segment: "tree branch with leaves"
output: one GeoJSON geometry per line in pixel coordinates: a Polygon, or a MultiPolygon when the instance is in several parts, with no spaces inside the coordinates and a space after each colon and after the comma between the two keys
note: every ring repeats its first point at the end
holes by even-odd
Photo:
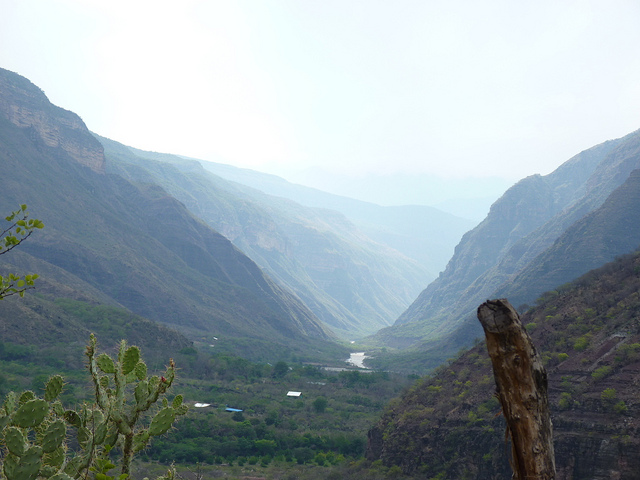
{"type": "MultiPolygon", "coordinates": [[[[29,218],[26,204],[22,204],[18,210],[12,212],[4,219],[9,223],[0,234],[0,255],[6,254],[26,240],[37,229],[43,229],[44,223],[37,219],[29,218]]],[[[34,283],[38,276],[37,274],[33,274],[22,276],[12,273],[4,275],[0,275],[0,300],[11,295],[15,295],[24,296],[25,291],[32,288],[35,288],[34,283]]]]}

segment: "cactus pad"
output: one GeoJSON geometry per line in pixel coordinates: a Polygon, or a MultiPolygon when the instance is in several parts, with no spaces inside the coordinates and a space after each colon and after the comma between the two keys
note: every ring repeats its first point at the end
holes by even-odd
{"type": "Polygon", "coordinates": [[[94,444],[99,445],[103,443],[106,437],[107,433],[107,423],[105,422],[97,425],[94,432],[94,444]]]}
{"type": "Polygon", "coordinates": [[[113,361],[109,355],[104,353],[99,355],[96,359],[96,363],[99,369],[104,373],[111,374],[115,373],[115,366],[113,361]]]}
{"type": "Polygon", "coordinates": [[[133,449],[134,453],[139,451],[146,447],[149,441],[150,435],[147,430],[143,430],[135,435],[133,439],[133,449]]]}
{"type": "Polygon", "coordinates": [[[137,379],[141,381],[146,379],[147,375],[147,367],[145,363],[141,360],[136,364],[136,365],[134,369],[135,374],[137,379]]]}
{"type": "Polygon", "coordinates": [[[6,455],[3,461],[3,472],[6,478],[10,480],[16,478],[14,473],[18,465],[18,457],[11,455],[6,455]]]}
{"type": "Polygon", "coordinates": [[[43,436],[41,446],[42,444],[43,451],[49,453],[54,451],[60,447],[66,436],[66,424],[61,420],[56,420],[49,425],[45,431],[43,436]]]}
{"type": "Polygon", "coordinates": [[[79,427],[77,431],[77,439],[81,446],[83,446],[88,442],[91,437],[91,432],[85,427],[79,427]]]}
{"type": "Polygon", "coordinates": [[[43,457],[43,463],[46,465],[58,468],[64,463],[65,457],[65,450],[62,446],[52,452],[46,453],[43,457]]]}
{"type": "Polygon", "coordinates": [[[118,431],[117,426],[112,425],[111,427],[107,429],[107,435],[104,441],[105,446],[108,447],[113,447],[116,443],[118,439],[119,435],[118,431]]]}
{"type": "Polygon", "coordinates": [[[146,400],[149,394],[148,386],[148,382],[142,379],[136,386],[134,392],[135,400],[138,405],[142,405],[146,400]]]}
{"type": "Polygon", "coordinates": [[[2,430],[9,422],[11,418],[10,416],[6,415],[0,415],[0,430],[2,430]]]}
{"type": "Polygon", "coordinates": [[[159,377],[154,375],[150,378],[148,383],[149,385],[149,392],[151,395],[151,393],[156,391],[160,383],[160,379],[159,377]]]}
{"type": "Polygon", "coordinates": [[[49,404],[45,401],[41,399],[32,399],[23,404],[15,413],[13,416],[13,421],[14,425],[24,428],[33,427],[42,423],[49,411],[49,404]]]}
{"type": "Polygon", "coordinates": [[[94,425],[102,424],[105,420],[105,416],[103,412],[98,409],[94,409],[90,411],[90,418],[94,425]]]}
{"type": "Polygon", "coordinates": [[[62,417],[64,416],[64,409],[60,401],[55,401],[51,406],[53,410],[57,416],[62,417]]]}
{"type": "Polygon", "coordinates": [[[172,402],[172,406],[175,408],[179,407],[183,402],[183,396],[179,394],[175,396],[172,402]]]}
{"type": "Polygon", "coordinates": [[[73,410],[68,410],[64,412],[64,417],[67,422],[71,425],[77,428],[81,427],[82,425],[82,420],[78,414],[78,413],[73,410]]]}
{"type": "Polygon", "coordinates": [[[18,404],[21,405],[25,404],[27,402],[36,398],[35,393],[32,391],[27,390],[23,392],[20,396],[18,400],[18,404]]]}
{"type": "Polygon", "coordinates": [[[175,411],[176,415],[183,415],[187,413],[189,409],[189,407],[185,404],[181,404],[179,407],[175,408],[175,411]]]}
{"type": "Polygon", "coordinates": [[[39,475],[48,479],[52,476],[56,474],[58,469],[48,465],[42,465],[40,469],[39,475]]]}
{"type": "Polygon", "coordinates": [[[7,476],[9,480],[35,480],[37,477],[40,469],[42,457],[42,448],[35,446],[28,449],[22,457],[21,457],[12,473],[13,477],[7,476]]]}
{"type": "Polygon", "coordinates": [[[175,419],[175,412],[173,408],[168,407],[161,410],[155,415],[150,424],[149,429],[149,434],[153,436],[160,435],[168,431],[171,427],[175,419]]]}
{"type": "Polygon", "coordinates": [[[4,432],[4,440],[7,447],[10,453],[19,457],[23,455],[27,451],[27,446],[26,439],[21,429],[14,427],[8,427],[4,432]]]}
{"type": "Polygon", "coordinates": [[[135,367],[134,370],[133,370],[126,375],[125,374],[125,378],[126,384],[128,384],[136,382],[138,379],[135,372],[135,367]]]}
{"type": "Polygon", "coordinates": [[[10,416],[15,410],[17,403],[17,397],[15,393],[16,392],[9,392],[6,397],[4,404],[5,413],[10,416]]]}
{"type": "Polygon", "coordinates": [[[74,479],[65,473],[59,473],[49,478],[49,480],[74,480],[74,479]]]}
{"type": "Polygon", "coordinates": [[[121,367],[122,369],[122,373],[126,375],[133,371],[140,358],[140,351],[138,347],[132,346],[127,349],[124,354],[121,367]]]}
{"type": "Polygon", "coordinates": [[[47,383],[45,388],[45,392],[44,399],[49,402],[54,401],[60,394],[62,390],[64,384],[63,379],[60,375],[55,375],[50,378],[47,383]]]}

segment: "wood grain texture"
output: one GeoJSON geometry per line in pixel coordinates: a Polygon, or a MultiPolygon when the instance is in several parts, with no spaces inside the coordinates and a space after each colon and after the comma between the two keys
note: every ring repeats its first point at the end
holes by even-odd
{"type": "Polygon", "coordinates": [[[487,347],[492,364],[497,388],[497,393],[507,425],[507,434],[511,437],[513,478],[517,480],[555,480],[555,464],[553,444],[552,425],[549,413],[547,391],[547,373],[528,334],[523,326],[517,313],[506,299],[488,300],[478,307],[477,316],[485,332],[487,347]]]}

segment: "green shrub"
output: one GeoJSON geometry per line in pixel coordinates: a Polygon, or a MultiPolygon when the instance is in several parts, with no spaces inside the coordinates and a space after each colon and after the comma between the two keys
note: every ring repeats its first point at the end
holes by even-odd
{"type": "Polygon", "coordinates": [[[561,393],[560,399],[558,403],[558,407],[563,410],[567,409],[571,407],[573,403],[573,400],[571,394],[567,392],[562,392],[564,393],[561,393]]]}
{"type": "Polygon", "coordinates": [[[624,401],[621,400],[615,404],[614,407],[613,406],[615,412],[619,414],[623,414],[626,413],[627,409],[627,407],[624,401]]]}
{"type": "Polygon", "coordinates": [[[580,337],[574,341],[573,348],[577,351],[581,352],[587,349],[590,343],[590,335],[588,334],[580,337]]]}
{"type": "Polygon", "coordinates": [[[320,396],[315,399],[313,403],[313,407],[316,413],[324,413],[327,406],[328,402],[326,398],[322,396],[320,396]]]}
{"type": "Polygon", "coordinates": [[[593,371],[591,375],[594,380],[598,381],[604,378],[610,374],[612,370],[612,367],[608,366],[602,366],[593,371]]]}
{"type": "Polygon", "coordinates": [[[601,394],[601,399],[603,403],[610,404],[614,402],[617,396],[617,392],[615,389],[611,388],[606,388],[608,389],[603,390],[601,394]]]}

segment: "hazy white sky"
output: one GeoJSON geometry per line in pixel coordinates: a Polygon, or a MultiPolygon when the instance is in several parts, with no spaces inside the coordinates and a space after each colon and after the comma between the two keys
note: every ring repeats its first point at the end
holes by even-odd
{"type": "Polygon", "coordinates": [[[0,0],[0,66],[24,75],[44,90],[53,103],[78,113],[92,131],[132,146],[208,159],[299,178],[306,169],[359,175],[385,173],[454,177],[498,175],[513,181],[533,173],[548,173],[580,150],[640,128],[640,1],[565,1],[297,0],[150,0],[0,0]]]}

